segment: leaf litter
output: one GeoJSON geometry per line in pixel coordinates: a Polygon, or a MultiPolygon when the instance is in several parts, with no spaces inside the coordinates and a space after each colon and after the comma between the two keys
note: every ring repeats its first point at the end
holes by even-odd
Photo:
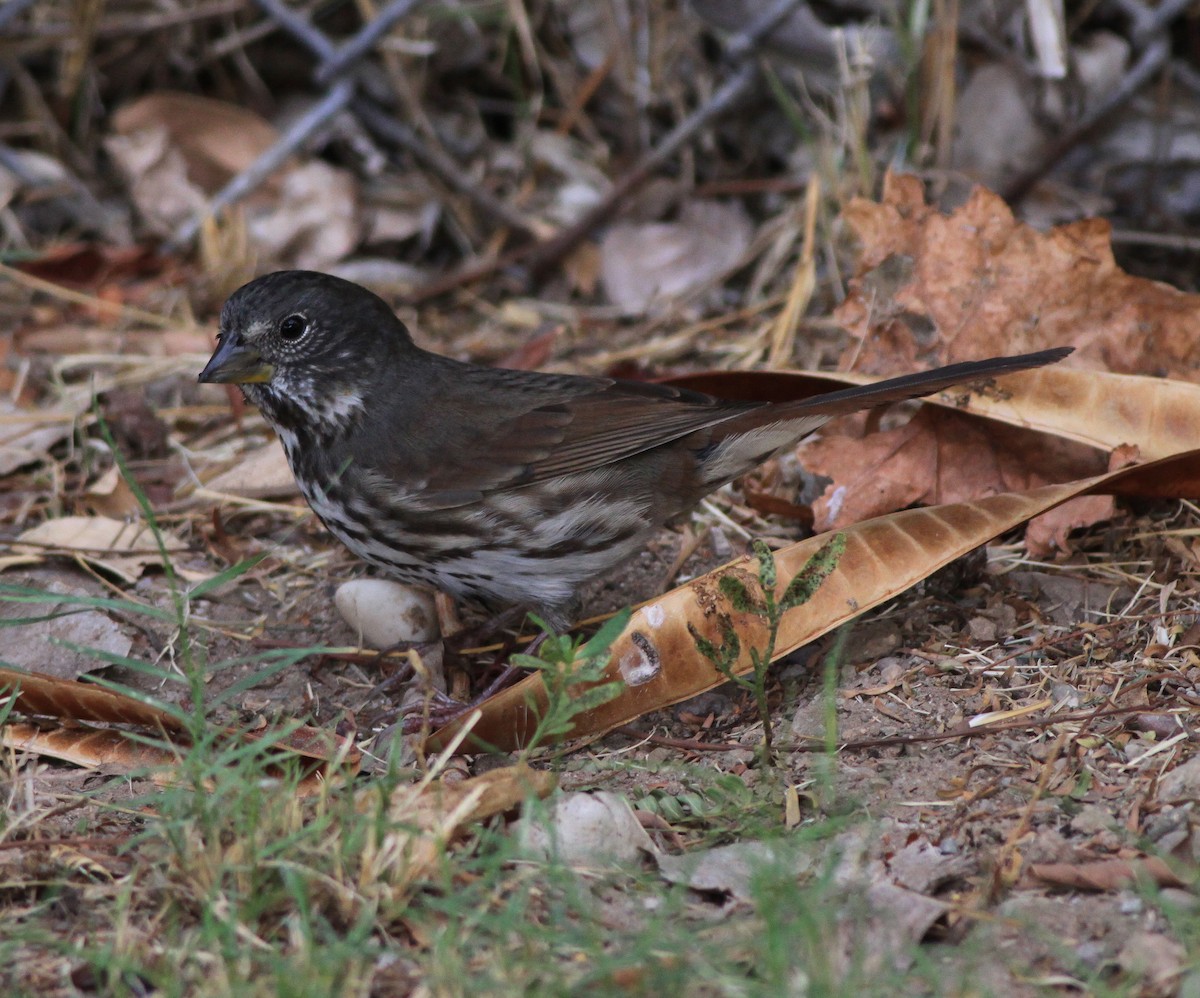
{"type": "MultiPolygon", "coordinates": [[[[1114,582],[1137,594],[1123,607],[1106,607],[1100,623],[1047,625],[1053,609],[1006,587],[1005,575],[1023,570],[1024,557],[1015,549],[995,552],[982,574],[950,602],[910,592],[883,615],[899,623],[899,677],[874,692],[854,691],[880,667],[879,659],[856,658],[853,630],[840,669],[848,696],[837,703],[838,741],[847,746],[837,771],[840,793],[880,802],[907,849],[915,843],[950,870],[944,878],[925,878],[923,891],[892,885],[892,881],[924,883],[908,865],[891,868],[884,854],[864,871],[865,898],[881,912],[910,899],[930,902],[909,928],[887,943],[881,930],[872,934],[881,954],[898,953],[937,923],[955,922],[959,908],[937,899],[981,876],[980,859],[960,860],[963,850],[974,856],[1025,806],[1024,786],[1046,776],[1028,732],[1070,730],[1087,752],[1067,770],[1056,758],[1049,785],[1051,800],[1098,801],[1116,817],[1133,801],[1121,788],[1129,782],[1128,763],[1153,747],[1131,722],[1137,717],[1180,715],[1165,695],[1180,682],[1191,689],[1194,653],[1171,648],[1188,617],[1157,625],[1158,608],[1139,610],[1139,600],[1153,602],[1161,586],[1145,561],[1114,567],[1114,582]],[[1141,628],[1158,626],[1160,650],[1154,659],[1138,658],[1140,674],[1152,660],[1154,680],[1130,691],[1120,677],[1122,658],[1110,649],[1127,647],[1131,617],[1146,616],[1141,628]],[[1012,635],[971,625],[998,613],[1012,635]],[[909,740],[915,732],[939,736],[923,748],[909,740]],[[854,750],[855,743],[895,740],[876,749],[854,750]],[[978,633],[991,633],[994,646],[977,647],[978,633]],[[1104,647],[1111,651],[1100,671],[1083,665],[1102,659],[1104,647]],[[1109,720],[1093,720],[1094,715],[1115,708],[1109,720]],[[953,655],[956,639],[969,654],[953,655]]],[[[349,646],[354,636],[330,614],[327,585],[355,568],[347,557],[329,545],[307,517],[297,520],[294,506],[259,500],[257,505],[225,506],[226,531],[247,539],[282,530],[285,543],[273,545],[263,581],[285,582],[286,597],[269,599],[277,608],[236,626],[244,633],[289,637],[292,641],[341,639],[349,646]],[[282,629],[271,620],[293,622],[282,629]]],[[[18,535],[11,558],[46,560],[64,554],[78,557],[123,585],[133,585],[161,561],[157,543],[142,526],[92,516],[51,519],[18,535]]],[[[1001,431],[981,423],[960,447],[933,464],[974,470],[977,485],[983,477],[967,456],[1010,471],[989,489],[997,493],[1033,487],[1046,480],[1029,478],[1031,467],[1042,467],[1068,481],[1104,467],[1098,459],[1073,466],[1062,455],[1079,452],[1030,430],[1001,431]],[[1039,461],[1031,447],[994,450],[1006,434],[1022,434],[1044,454],[1039,461]]],[[[656,716],[672,737],[697,742],[697,748],[681,750],[686,761],[706,741],[744,746],[701,753],[707,765],[746,777],[758,736],[744,705],[728,697],[716,712],[692,714],[684,709],[656,716]]],[[[212,491],[180,476],[182,531],[163,535],[171,558],[196,566],[195,582],[214,574],[222,565],[213,559],[204,520],[212,491]]],[[[1032,821],[1041,838],[1020,849],[1020,862],[1034,876],[1067,877],[1073,864],[1060,860],[1065,854],[1094,865],[1095,848],[1074,851],[1070,836],[1054,830],[1053,811],[1039,808],[1032,821]]],[[[106,766],[136,765],[120,748],[99,748],[100,732],[79,731],[56,749],[51,731],[37,735],[18,728],[12,742],[46,755],[106,766]]],[[[322,707],[312,717],[319,727],[331,724],[340,703],[360,713],[371,681],[359,666],[339,678],[321,669],[322,707]]],[[[898,432],[923,448],[938,440],[940,422],[968,418],[947,412],[918,415],[899,429],[865,434],[865,455],[877,444],[894,451],[898,432]]],[[[296,680],[311,684],[316,675],[301,667],[256,708],[265,710],[306,701],[296,680]]],[[[812,653],[784,670],[800,704],[820,699],[807,676],[817,660],[812,653]]],[[[167,421],[172,443],[207,430],[194,405],[167,421]]],[[[241,460],[255,461],[259,451],[239,443],[240,460],[220,438],[212,438],[224,466],[237,469],[241,460]]],[[[811,784],[811,758],[802,752],[785,756],[793,782],[811,784]]],[[[1055,579],[1061,571],[1090,575],[1095,557],[1085,552],[1074,570],[1069,563],[1037,569],[1055,579]]],[[[892,498],[889,509],[953,496],[935,492],[892,498]]],[[[1186,737],[1164,749],[1155,766],[1166,765],[1191,743],[1186,737]]],[[[735,492],[721,498],[728,515],[746,520],[735,492]]],[[[644,793],[636,779],[614,783],[636,802],[644,793]]],[[[881,579],[898,592],[897,562],[890,559],[881,579]]],[[[853,489],[854,479],[843,442],[841,481],[853,489]]],[[[814,727],[790,725],[801,750],[814,727]]],[[[695,653],[680,645],[668,658],[683,662],[695,653]]],[[[203,467],[202,453],[188,444],[190,466],[203,467]]],[[[852,590],[864,606],[870,601],[860,579],[852,590]]],[[[898,911],[885,921],[898,927],[910,921],[898,911]]],[[[568,824],[558,834],[571,841],[578,832],[568,824]]],[[[263,486],[260,473],[251,471],[243,480],[263,486]]],[[[869,468],[873,459],[850,451],[869,468]]],[[[700,548],[710,548],[712,535],[713,525],[700,548]]],[[[1155,809],[1142,802],[1142,820],[1155,809]]],[[[617,748],[625,736],[614,735],[608,740],[617,748]]],[[[984,538],[963,542],[967,551],[984,538]]],[[[232,583],[229,596],[245,588],[232,583]]],[[[1112,882],[1118,896],[1124,880],[1112,882]]],[[[224,602],[218,590],[209,601],[224,602]]]]}
{"type": "MultiPolygon", "coordinates": [[[[641,726],[581,740],[588,751],[555,763],[566,789],[604,787],[639,822],[659,829],[673,867],[697,859],[696,904],[727,938],[755,924],[736,920],[765,847],[726,827],[725,843],[708,840],[728,811],[706,811],[711,785],[685,775],[688,765],[735,780],[745,815],[758,794],[791,829],[848,805],[879,819],[868,842],[840,836],[829,853],[850,857],[836,871],[843,895],[860,892],[871,918],[842,903],[835,946],[844,973],[865,936],[875,973],[919,939],[953,944],[971,929],[994,949],[979,981],[1012,994],[1011,967],[1116,966],[1151,989],[1170,988],[1183,958],[1163,931],[1141,931],[1131,884],[1148,875],[1179,890],[1196,864],[1189,785],[1197,694],[1194,507],[1094,501],[1019,542],[962,531],[952,543],[964,549],[989,540],[986,557],[941,569],[959,573],[951,585],[930,574],[947,555],[939,532],[887,525],[903,542],[926,541],[933,554],[921,560],[881,546],[877,600],[857,575],[851,600],[879,603],[871,618],[784,657],[770,679],[771,702],[792,739],[778,787],[754,760],[762,733],[751,702],[726,686],[662,710],[663,703],[698,690],[681,686],[628,716],[641,726]],[[831,649],[839,696],[829,702],[816,679],[831,649]],[[1102,891],[1081,913],[1077,894],[1044,892],[1044,882],[1102,891]],[[830,771],[820,751],[830,740],[842,748],[830,771]],[[1048,925],[1076,963],[1042,939],[1048,925]]],[[[250,665],[215,671],[209,691],[236,690],[221,718],[268,733],[290,717],[362,737],[380,706],[376,685],[393,660],[357,655],[356,634],[333,611],[332,583],[361,571],[304,512],[258,417],[189,382],[209,344],[210,327],[153,332],[130,327],[139,308],[171,313],[182,298],[169,270],[146,276],[141,262],[70,253],[30,264],[27,274],[101,294],[89,305],[23,286],[37,307],[15,341],[29,368],[9,414],[16,432],[3,495],[8,556],[45,562],[64,582],[66,596],[111,594],[163,611],[169,603],[163,562],[101,449],[89,445],[90,386],[70,397],[94,370],[147,392],[167,431],[167,449],[130,466],[158,509],[173,570],[198,587],[244,556],[267,555],[253,570],[201,593],[191,607],[214,662],[280,644],[334,647],[335,655],[300,662],[262,684],[238,688],[250,665]],[[61,534],[78,516],[104,536],[61,534]]],[[[862,246],[835,329],[807,319],[795,349],[876,376],[972,356],[1068,342],[1078,347],[1067,377],[1168,374],[1174,418],[1135,429],[1160,393],[1152,386],[1106,380],[1090,401],[1061,396],[1050,380],[1014,402],[1002,392],[971,396],[967,410],[1015,409],[1018,429],[940,408],[841,422],[801,449],[802,477],[789,457],[754,476],[753,488],[791,508],[813,507],[818,529],[839,527],[916,503],[953,503],[1072,481],[1186,447],[1194,347],[1194,296],[1120,271],[1101,223],[1074,222],[1045,233],[1023,226],[1001,199],[979,188],[959,209],[942,213],[911,178],[890,178],[880,203],[852,202],[843,216],[862,246]],[[1055,402],[1088,418],[1056,418],[1055,402]],[[1124,403],[1125,426],[1103,406],[1124,403]]],[[[729,219],[729,246],[695,221],[712,202],[672,189],[646,192],[635,230],[651,244],[613,254],[626,268],[622,290],[605,271],[606,242],[585,243],[564,269],[573,293],[608,292],[601,306],[528,298],[497,309],[475,299],[421,310],[418,337],[480,360],[518,352],[551,322],[566,327],[540,354],[550,368],[639,374],[662,363],[739,365],[762,358],[777,340],[771,311],[804,282],[787,271],[802,227],[729,219]],[[773,294],[714,322],[694,318],[721,301],[723,275],[742,265],[773,294]],[[660,290],[687,297],[688,323],[660,290]],[[614,314],[662,309],[634,324],[614,314]]],[[[521,775],[510,769],[473,776],[447,797],[455,772],[448,760],[438,779],[397,796],[395,818],[421,818],[383,846],[359,872],[409,892],[431,873],[441,843],[527,799],[521,775]]],[[[651,597],[738,554],[750,535],[767,536],[783,557],[803,533],[797,523],[764,518],[737,488],[726,490],[693,523],[693,544],[667,534],[588,601],[596,609],[651,597]]],[[[268,184],[254,210],[301,222],[300,230],[273,231],[251,220],[247,235],[270,260],[332,267],[358,234],[356,199],[382,193],[344,188],[320,171],[315,189],[343,200],[313,203],[314,184],[268,184]],[[322,234],[322,218],[350,221],[322,234]]],[[[539,224],[562,224],[605,195],[607,164],[564,142],[537,145],[558,182],[523,189],[520,206],[539,224]]],[[[152,136],[179,204],[198,205],[269,140],[195,185],[197,157],[232,148],[223,141],[188,149],[196,131],[152,136]]],[[[403,215],[375,233],[386,248],[426,242],[450,218],[460,243],[478,245],[479,218],[422,176],[439,211],[403,215]]],[[[591,58],[598,94],[581,127],[651,100],[602,43],[591,58]]],[[[125,636],[141,662],[177,654],[169,616],[139,621],[106,606],[86,615],[125,636]]],[[[85,746],[101,734],[67,732],[65,758],[122,772],[146,759],[85,746]]],[[[204,319],[247,261],[240,253],[224,254],[225,277],[190,289],[204,319]]],[[[51,786],[83,786],[83,775],[28,765],[30,797],[48,800],[51,786]]],[[[137,204],[146,231],[172,230],[171,196],[137,204]]],[[[511,193],[507,148],[491,149],[492,186],[511,193]]],[[[409,288],[428,274],[392,263],[371,273],[409,288]]],[[[145,676],[115,663],[99,671],[145,693],[145,676]]],[[[47,759],[63,731],[21,731],[47,759]]],[[[459,142],[485,149],[477,122],[462,120],[459,142]]],[[[571,45],[597,47],[595,28],[574,24],[571,45]]],[[[803,851],[790,876],[801,882],[820,863],[803,851]]],[[[556,834],[588,849],[583,830],[567,823],[556,834]]],[[[695,649],[680,642],[669,659],[695,665],[695,649]]],[[[68,879],[85,865],[64,855],[68,879]]],[[[834,303],[808,289],[818,312],[834,303]]],[[[149,184],[130,159],[129,181],[149,184]]],[[[258,128],[231,126],[243,142],[258,128]]],[[[676,611],[658,599],[648,615],[676,611]]],[[[118,704],[119,692],[88,690],[118,704]]]]}
{"type": "MultiPolygon", "coordinates": [[[[1025,799],[1020,774],[1036,782],[1049,773],[1037,759],[1038,740],[1026,741],[1028,732],[1070,730],[1079,744],[1088,746],[1084,760],[1065,770],[1056,758],[1050,784],[1052,799],[1086,802],[1093,797],[1108,809],[1131,800],[1120,788],[1128,782],[1130,761],[1155,748],[1132,722],[1139,717],[1182,715],[1164,696],[1180,682],[1190,689],[1195,653],[1171,648],[1188,619],[1186,611],[1158,625],[1158,608],[1132,612],[1162,589],[1144,561],[1113,568],[1114,578],[1132,596],[1123,607],[1106,606],[1098,623],[1048,625],[1054,607],[1020,596],[1005,585],[1005,575],[1022,572],[1023,558],[1015,549],[995,552],[982,573],[950,603],[910,592],[881,617],[899,622],[899,677],[875,690],[853,690],[881,667],[879,658],[856,658],[853,629],[840,670],[847,695],[838,704],[838,742],[847,746],[837,777],[841,793],[881,802],[900,833],[949,865],[953,872],[925,887],[925,895],[941,895],[981,875],[979,860],[959,861],[960,850],[976,851],[1019,813],[1025,799]],[[1119,676],[1122,659],[1110,653],[1129,642],[1130,618],[1141,615],[1161,640],[1155,659],[1139,658],[1141,674],[1154,661],[1153,679],[1131,690],[1119,676]],[[1012,634],[976,624],[997,614],[1012,634]],[[910,741],[914,733],[938,735],[925,749],[910,741]],[[992,635],[993,647],[977,647],[978,634],[992,635]],[[878,749],[854,750],[858,743],[883,742],[878,749]],[[969,655],[954,657],[955,635],[969,655]],[[1104,661],[1101,671],[1083,668],[1086,662],[1104,661]],[[1109,720],[1092,719],[1112,709],[1109,720]]],[[[298,568],[301,574],[287,584],[287,604],[278,604],[302,630],[290,629],[297,644],[308,635],[353,637],[331,615],[322,587],[354,567],[340,551],[332,550],[307,518],[297,521],[293,507],[266,502],[225,511],[238,517],[230,526],[238,536],[261,536],[263,524],[292,538],[275,547],[266,578],[288,579],[298,568]]],[[[71,553],[128,586],[159,562],[161,552],[144,527],[93,516],[51,519],[20,534],[12,558],[44,560],[71,553]]],[[[719,712],[689,716],[686,703],[657,722],[698,747],[683,751],[685,760],[706,741],[732,742],[735,747],[701,754],[708,765],[747,777],[758,734],[737,699],[726,699],[719,712]]],[[[1026,448],[1027,462],[1009,456],[1012,479],[999,478],[992,491],[1013,491],[1039,484],[1028,476],[1031,465],[1056,470],[1060,478],[1070,480],[1099,467],[1095,461],[1074,466],[1060,456],[1071,449],[1030,430],[1003,431],[982,423],[959,458],[951,451],[942,463],[969,467],[968,453],[1003,469],[1002,451],[992,450],[1006,433],[1022,433],[1046,453],[1040,462],[1026,448]]],[[[1054,813],[1039,809],[1033,820],[1041,838],[1020,850],[1020,862],[1033,876],[1068,877],[1073,864],[1060,862],[1063,855],[1078,856],[1086,871],[1095,850],[1073,851],[1067,838],[1042,823],[1054,813]]],[[[13,743],[78,762],[91,757],[108,768],[127,756],[92,741],[103,733],[82,730],[56,750],[49,732],[37,737],[18,728],[13,743]]],[[[197,489],[185,501],[187,534],[163,534],[170,556],[196,565],[195,553],[206,549],[202,511],[209,493],[197,489]]],[[[967,418],[949,411],[910,419],[901,429],[865,434],[866,450],[902,432],[917,445],[938,439],[939,420],[967,418]]],[[[896,953],[960,909],[929,897],[933,907],[888,945],[876,934],[881,953],[896,953]]],[[[901,875],[884,860],[867,875],[867,897],[883,911],[910,895],[888,883],[901,875]],[[891,890],[894,902],[876,895],[891,890]]],[[[341,680],[322,670],[326,698],[361,711],[364,688],[349,673],[341,680]]],[[[785,671],[800,703],[820,701],[807,676],[816,660],[812,653],[785,671]]],[[[205,425],[183,410],[167,427],[172,441],[205,425]]],[[[799,786],[811,782],[809,758],[803,751],[786,757],[799,786]]],[[[1086,554],[1072,571],[1069,560],[1048,573],[1075,572],[1088,577],[1097,558],[1086,554]]],[[[898,561],[889,560],[880,578],[892,593],[905,587],[897,580],[898,561]]],[[[272,696],[277,704],[296,703],[296,675],[272,696]]],[[[1156,766],[1165,765],[1190,743],[1188,736],[1164,748],[1156,766]]],[[[935,493],[893,498],[890,508],[949,496],[935,493]]],[[[249,633],[280,633],[268,612],[249,633]]],[[[730,515],[743,517],[735,492],[721,498],[730,515]]],[[[851,591],[862,606],[872,602],[861,578],[851,591]]],[[[682,644],[667,656],[674,662],[687,661],[695,653],[682,644]]],[[[801,751],[812,726],[790,725],[801,751]]],[[[635,802],[642,793],[634,780],[624,790],[635,802]]],[[[220,563],[210,562],[210,571],[197,571],[196,580],[213,575],[220,563]]],[[[329,705],[312,717],[322,727],[327,711],[338,709],[329,705]]],[[[577,829],[567,824],[558,834],[572,840],[577,829]]],[[[754,643],[752,622],[745,623],[747,645],[754,643]]],[[[964,551],[976,546],[982,538],[964,541],[964,551]]],[[[238,446],[252,462],[258,452],[238,446]]],[[[500,724],[511,726],[512,716],[500,714],[500,724]]],[[[1143,820],[1154,808],[1139,805],[1143,820]]],[[[902,878],[913,880],[910,861],[902,878]]],[[[842,475],[850,470],[843,453],[842,475]]],[[[609,736],[619,746],[623,735],[609,736]]],[[[1112,881],[1118,893],[1124,880],[1112,881]]]]}

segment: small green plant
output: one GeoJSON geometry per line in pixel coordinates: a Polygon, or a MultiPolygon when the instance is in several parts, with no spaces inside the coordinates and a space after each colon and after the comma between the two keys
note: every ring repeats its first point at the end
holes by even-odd
{"type": "Polygon", "coordinates": [[[549,626],[534,614],[530,617],[546,636],[535,654],[516,654],[511,657],[513,664],[541,672],[547,694],[547,705],[540,715],[527,752],[536,746],[565,737],[572,731],[574,718],[612,700],[620,694],[624,684],[620,680],[603,682],[611,645],[629,622],[632,610],[625,608],[616,614],[588,639],[554,634],[549,626]]]}
{"type": "Polygon", "coordinates": [[[727,616],[723,622],[722,642],[720,647],[702,635],[689,623],[689,630],[699,651],[730,681],[754,695],[763,730],[763,758],[768,766],[774,765],[773,734],[766,689],[767,674],[774,657],[779,629],[784,613],[809,601],[823,582],[836,568],[845,549],[845,534],[835,535],[814,554],[788,585],[782,596],[776,596],[777,570],[773,554],[763,541],[754,540],[753,550],[759,566],[758,594],[752,593],[741,578],[731,573],[722,576],[719,583],[721,593],[738,613],[750,613],[764,620],[769,631],[763,648],[750,648],[751,669],[745,675],[734,672],[741,655],[741,642],[735,627],[727,616]]]}

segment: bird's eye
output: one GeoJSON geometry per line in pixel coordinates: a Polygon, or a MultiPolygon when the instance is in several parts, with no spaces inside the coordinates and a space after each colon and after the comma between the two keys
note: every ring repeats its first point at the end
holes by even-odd
{"type": "Polygon", "coordinates": [[[279,334],[285,341],[296,341],[308,330],[308,323],[305,317],[299,314],[293,314],[284,318],[279,325],[279,334]]]}

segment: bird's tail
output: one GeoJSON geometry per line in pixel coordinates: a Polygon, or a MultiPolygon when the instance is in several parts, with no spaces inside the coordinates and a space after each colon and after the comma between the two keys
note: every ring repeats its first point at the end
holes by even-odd
{"type": "Polygon", "coordinates": [[[1055,363],[1071,353],[1073,348],[1066,347],[1013,356],[958,363],[923,372],[909,374],[866,385],[851,387],[796,401],[778,403],[749,410],[714,427],[711,449],[705,458],[703,479],[706,490],[737,477],[775,453],[797,442],[833,417],[893,402],[923,397],[951,387],[1055,363]]]}
{"type": "Polygon", "coordinates": [[[962,385],[984,379],[1036,368],[1057,362],[1073,352],[1073,347],[1062,347],[1019,355],[964,362],[892,378],[866,385],[851,387],[815,396],[804,400],[780,404],[779,409],[798,416],[810,411],[830,416],[857,411],[892,402],[923,397],[957,385],[962,385]]]}

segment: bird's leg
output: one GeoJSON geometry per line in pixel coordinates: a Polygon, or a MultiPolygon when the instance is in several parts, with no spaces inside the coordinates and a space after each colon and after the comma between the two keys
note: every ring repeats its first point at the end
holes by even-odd
{"type": "MultiPolygon", "coordinates": [[[[520,606],[511,606],[471,626],[462,626],[452,605],[439,599],[438,614],[445,635],[440,641],[401,644],[380,652],[380,656],[399,651],[408,651],[416,654],[401,671],[376,686],[369,695],[369,700],[381,693],[392,694],[402,682],[423,679],[420,688],[394,711],[384,715],[390,719],[401,717],[401,730],[406,734],[415,733],[427,725],[440,728],[475,708],[515,682],[527,670],[510,662],[520,642],[519,632],[505,635],[497,645],[494,639],[521,622],[528,610],[520,606]],[[442,669],[452,666],[461,676],[478,675],[480,670],[466,667],[467,653],[488,644],[495,646],[495,654],[484,673],[496,673],[482,691],[472,696],[464,689],[455,691],[458,695],[444,692],[433,684],[428,670],[418,664],[442,654],[442,669]]],[[[535,655],[548,636],[543,632],[534,637],[524,650],[524,654],[535,655]]],[[[561,611],[551,616],[554,630],[565,630],[569,611],[561,611]]]]}
{"type": "MultiPolygon", "coordinates": [[[[432,680],[427,663],[443,655],[444,650],[442,641],[429,641],[425,642],[401,642],[376,652],[377,660],[381,662],[393,655],[406,654],[406,659],[393,673],[380,681],[368,692],[365,704],[380,696],[390,697],[415,679],[422,677],[429,681],[427,685],[432,689],[432,680]]],[[[439,696],[446,696],[434,689],[439,696]]]]}
{"type": "MultiPolygon", "coordinates": [[[[509,662],[516,643],[515,638],[508,641],[493,659],[492,667],[501,666],[497,676],[479,693],[467,701],[454,699],[433,689],[421,703],[411,705],[404,720],[402,729],[405,734],[415,733],[427,724],[433,727],[441,727],[470,712],[513,683],[528,670],[509,662]]],[[[546,633],[536,636],[526,648],[524,654],[534,655],[546,638],[546,633]]]]}
{"type": "MultiPolygon", "coordinates": [[[[407,659],[394,672],[371,689],[368,701],[380,695],[390,695],[425,671],[415,665],[412,656],[416,654],[422,662],[436,661],[444,665],[463,665],[468,651],[492,641],[502,632],[519,621],[524,611],[514,607],[488,618],[476,625],[465,627],[458,617],[457,608],[452,599],[439,592],[436,605],[442,638],[423,641],[399,641],[374,653],[381,664],[390,657],[408,653],[407,659]]],[[[450,698],[440,690],[432,690],[434,698],[449,703],[459,703],[465,700],[468,691],[464,688],[458,697],[450,698]]],[[[498,662],[515,648],[516,640],[506,638],[499,646],[498,662]]],[[[465,674],[472,670],[460,670],[465,674]]]]}

